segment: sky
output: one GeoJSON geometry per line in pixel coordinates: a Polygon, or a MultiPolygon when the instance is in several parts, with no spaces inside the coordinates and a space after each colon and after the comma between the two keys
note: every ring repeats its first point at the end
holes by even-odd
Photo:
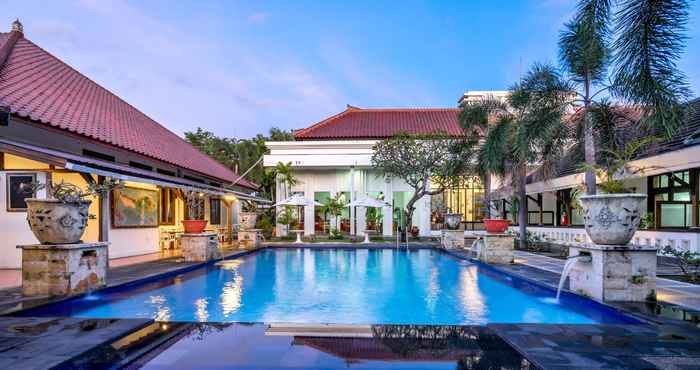
{"type": "MultiPolygon", "coordinates": [[[[274,126],[286,129],[304,128],[345,109],[346,104],[362,107],[455,107],[458,99],[466,90],[506,90],[533,62],[557,62],[557,34],[576,8],[574,0],[428,1],[252,1],[84,0],[66,1],[0,0],[0,30],[7,31],[16,17],[24,24],[25,36],[181,136],[200,127],[221,136],[243,138],[266,132],[274,126]]],[[[687,47],[679,66],[685,72],[695,97],[700,94],[700,0],[691,2],[687,47]]]]}

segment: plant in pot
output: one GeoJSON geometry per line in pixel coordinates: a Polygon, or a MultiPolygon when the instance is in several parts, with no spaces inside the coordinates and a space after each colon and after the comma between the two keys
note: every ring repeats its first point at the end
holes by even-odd
{"type": "Polygon", "coordinates": [[[603,165],[584,165],[580,168],[585,171],[595,170],[596,176],[600,180],[597,185],[602,194],[594,195],[580,195],[578,198],[582,208],[585,228],[588,235],[594,243],[604,245],[626,245],[631,240],[639,226],[642,216],[641,207],[647,196],[629,191],[622,178],[642,173],[648,168],[632,166],[631,162],[642,147],[652,142],[655,138],[645,138],[631,141],[620,150],[605,150],[601,151],[604,157],[603,165]]]}
{"type": "Polygon", "coordinates": [[[240,225],[242,229],[251,229],[255,228],[256,222],[258,217],[257,208],[257,204],[253,202],[247,201],[242,201],[241,208],[242,206],[242,211],[240,214],[240,225]]]}
{"type": "Polygon", "coordinates": [[[112,190],[123,186],[122,182],[118,180],[107,179],[101,183],[89,183],[86,191],[73,184],[62,181],[57,184],[47,184],[35,183],[30,185],[33,193],[43,188],[47,189],[47,199],[27,198],[27,220],[30,228],[41,244],[67,244],[78,243],[84,233],[90,216],[88,210],[92,200],[86,199],[105,194],[112,190]]]}
{"type": "Polygon", "coordinates": [[[449,230],[458,230],[461,224],[461,222],[463,215],[460,213],[454,213],[448,208],[446,213],[444,217],[445,225],[449,230]]]}
{"type": "Polygon", "coordinates": [[[194,191],[186,191],[184,194],[184,198],[188,212],[187,213],[188,219],[182,220],[183,227],[185,233],[190,233],[194,234],[203,232],[207,225],[208,221],[204,219],[204,194],[194,191]]]}
{"type": "MultiPolygon", "coordinates": [[[[507,229],[510,224],[510,220],[499,218],[497,210],[488,210],[491,217],[483,219],[485,230],[489,233],[504,233],[507,229]]],[[[511,214],[517,215],[519,210],[519,199],[515,196],[511,198],[510,205],[511,209],[510,210],[511,214]]]]}

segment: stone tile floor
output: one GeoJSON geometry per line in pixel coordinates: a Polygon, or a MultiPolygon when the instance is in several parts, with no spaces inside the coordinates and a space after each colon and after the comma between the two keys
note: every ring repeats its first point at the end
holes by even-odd
{"type": "MultiPolygon", "coordinates": [[[[669,302],[684,307],[695,310],[700,310],[700,285],[696,285],[664,278],[657,277],[657,296],[660,301],[669,302]]],[[[565,260],[550,257],[528,252],[520,251],[515,251],[515,260],[516,264],[521,264],[533,267],[554,273],[560,275],[565,263],[565,260]]]]}

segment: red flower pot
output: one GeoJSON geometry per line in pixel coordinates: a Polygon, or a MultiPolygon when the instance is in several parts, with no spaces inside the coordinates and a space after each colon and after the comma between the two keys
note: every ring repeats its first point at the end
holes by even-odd
{"type": "Polygon", "coordinates": [[[203,232],[208,222],[207,220],[183,220],[182,222],[184,229],[185,233],[199,233],[203,232]]]}
{"type": "Polygon", "coordinates": [[[485,219],[484,224],[486,231],[490,233],[503,233],[508,227],[510,223],[510,220],[492,219],[485,219]]]}

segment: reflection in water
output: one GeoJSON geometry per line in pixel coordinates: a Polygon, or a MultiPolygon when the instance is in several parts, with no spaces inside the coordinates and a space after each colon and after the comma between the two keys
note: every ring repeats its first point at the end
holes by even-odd
{"type": "MultiPolygon", "coordinates": [[[[303,273],[304,279],[304,284],[310,284],[314,284],[316,272],[315,271],[315,258],[316,254],[309,249],[305,249],[303,257],[303,265],[304,269],[303,273]]],[[[310,286],[312,285],[305,285],[310,286]]]]}
{"type": "Polygon", "coordinates": [[[209,315],[207,311],[207,308],[208,302],[206,298],[201,298],[195,301],[196,312],[195,310],[195,315],[198,321],[202,322],[206,322],[208,319],[209,315]]]}
{"type": "Polygon", "coordinates": [[[476,322],[483,323],[487,321],[485,317],[486,311],[486,306],[484,298],[478,284],[478,276],[474,268],[462,268],[460,272],[461,296],[461,302],[464,309],[468,316],[476,322]]]}
{"type": "Polygon", "coordinates": [[[431,312],[435,312],[436,305],[438,296],[440,294],[439,277],[439,273],[437,267],[432,267],[430,270],[429,280],[427,290],[425,301],[426,301],[426,308],[431,312]]]}
{"type": "Polygon", "coordinates": [[[225,282],[222,288],[221,299],[222,314],[226,317],[231,313],[236,312],[240,309],[243,290],[243,276],[238,273],[238,268],[244,260],[240,259],[220,262],[218,265],[220,269],[225,270],[232,271],[234,275],[232,281],[225,282]]]}
{"type": "Polygon", "coordinates": [[[170,308],[166,305],[167,301],[165,297],[161,295],[156,296],[150,296],[148,301],[155,309],[155,314],[153,318],[157,321],[166,321],[170,320],[171,312],[170,308]]]}

